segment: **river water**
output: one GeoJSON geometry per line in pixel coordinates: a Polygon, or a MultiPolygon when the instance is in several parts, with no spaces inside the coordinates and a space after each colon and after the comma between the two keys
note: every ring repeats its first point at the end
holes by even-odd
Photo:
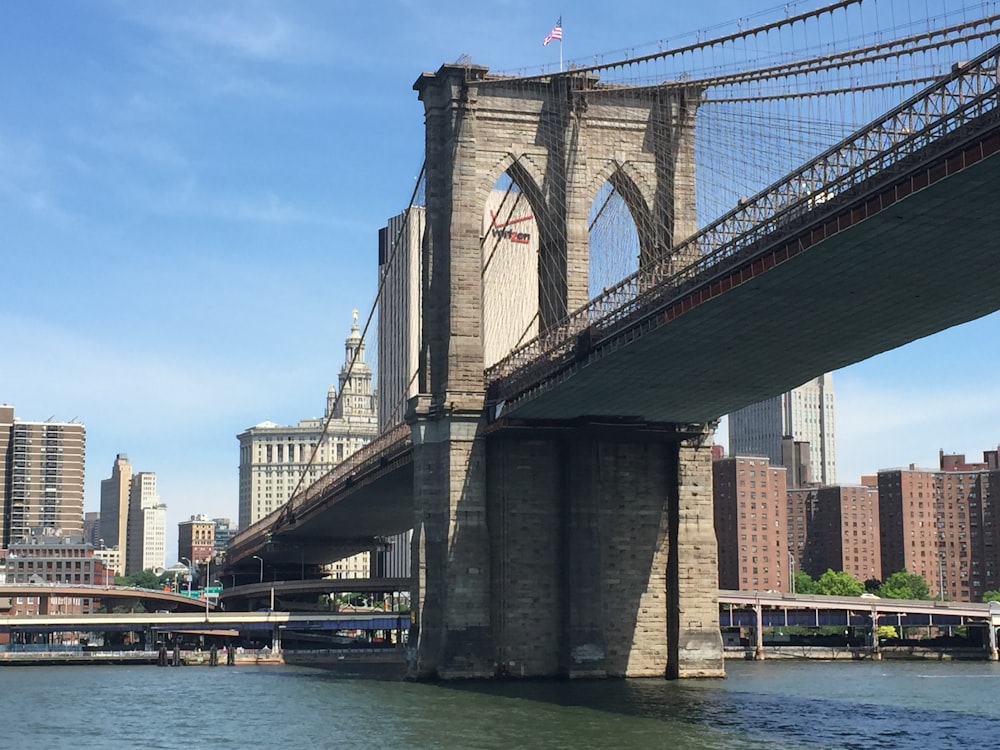
{"type": "Polygon", "coordinates": [[[726,680],[668,682],[660,680],[423,684],[287,666],[192,667],[108,666],[0,667],[0,747],[60,750],[139,748],[202,750],[213,748],[571,748],[866,748],[992,748],[1000,742],[1000,665],[984,663],[870,662],[771,662],[728,662],[726,680]]]}

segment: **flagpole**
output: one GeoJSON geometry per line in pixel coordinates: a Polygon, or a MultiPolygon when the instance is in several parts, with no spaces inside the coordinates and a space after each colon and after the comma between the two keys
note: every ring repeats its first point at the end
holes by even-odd
{"type": "MultiPolygon", "coordinates": [[[[561,74],[563,71],[563,45],[562,34],[560,34],[559,45],[560,43],[560,67],[559,69],[561,74]]],[[[560,27],[562,27],[562,18],[561,13],[559,19],[560,27]]]]}

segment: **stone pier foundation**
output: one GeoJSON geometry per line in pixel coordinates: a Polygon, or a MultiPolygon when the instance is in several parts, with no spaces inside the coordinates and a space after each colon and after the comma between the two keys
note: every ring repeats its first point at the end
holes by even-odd
{"type": "MultiPolygon", "coordinates": [[[[635,439],[586,430],[558,431],[554,433],[502,432],[479,438],[485,460],[483,505],[465,506],[469,496],[459,494],[449,538],[444,524],[425,511],[426,522],[415,535],[415,561],[420,572],[418,676],[603,677],[687,677],[723,675],[722,645],[718,622],[716,546],[712,518],[710,446],[702,444],[704,437],[682,439],[666,429],[635,439]]],[[[479,480],[466,481],[467,490],[479,480]]]]}

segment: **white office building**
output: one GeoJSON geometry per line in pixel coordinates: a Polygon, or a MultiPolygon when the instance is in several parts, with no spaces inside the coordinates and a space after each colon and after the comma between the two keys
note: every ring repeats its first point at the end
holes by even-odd
{"type": "Polygon", "coordinates": [[[365,346],[361,339],[355,311],[353,325],[345,345],[345,362],[339,374],[340,398],[337,402],[337,386],[329,387],[324,417],[301,420],[296,426],[284,426],[268,421],[257,424],[237,436],[240,444],[239,479],[239,528],[244,529],[282,507],[297,491],[301,492],[372,439],[378,431],[371,368],[365,360],[365,346]],[[350,374],[348,369],[356,351],[357,356],[350,374]]]}
{"type": "Polygon", "coordinates": [[[808,462],[811,481],[825,485],[836,485],[836,462],[834,416],[834,393],[831,373],[827,373],[783,394],[746,407],[730,414],[728,418],[730,455],[766,455],[773,465],[788,466],[798,460],[794,458],[796,444],[802,445],[808,442],[808,462]]]}
{"type": "Polygon", "coordinates": [[[125,573],[129,575],[146,570],[162,571],[165,567],[166,549],[166,505],[162,504],[156,488],[156,474],[152,472],[138,472],[131,477],[128,510],[127,539],[125,547],[125,573]]]}
{"type": "Polygon", "coordinates": [[[482,225],[482,337],[484,353],[484,368],[488,368],[508,355],[514,348],[538,336],[539,278],[538,273],[539,233],[532,209],[523,194],[515,190],[494,190],[489,195],[482,225]]]}
{"type": "Polygon", "coordinates": [[[407,400],[417,394],[416,376],[421,335],[421,250],[425,228],[425,211],[423,207],[414,206],[409,210],[389,219],[387,226],[379,230],[378,241],[379,278],[381,289],[378,305],[378,421],[380,433],[404,422],[407,400]]]}

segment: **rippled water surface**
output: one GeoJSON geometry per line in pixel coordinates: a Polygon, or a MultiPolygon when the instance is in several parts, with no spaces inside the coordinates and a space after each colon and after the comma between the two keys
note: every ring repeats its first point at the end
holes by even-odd
{"type": "Polygon", "coordinates": [[[0,721],[6,746],[44,748],[185,748],[575,748],[934,748],[995,747],[1000,739],[1000,666],[986,663],[731,663],[726,680],[690,682],[634,681],[420,684],[292,667],[0,667],[0,721]]]}

